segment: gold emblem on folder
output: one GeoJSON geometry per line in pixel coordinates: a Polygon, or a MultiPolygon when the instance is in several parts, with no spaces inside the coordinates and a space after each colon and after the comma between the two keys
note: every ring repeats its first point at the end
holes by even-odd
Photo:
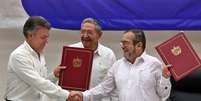
{"type": "Polygon", "coordinates": [[[73,62],[73,67],[78,68],[82,65],[82,59],[78,58],[77,56],[76,58],[74,58],[72,62],[73,62]]]}
{"type": "Polygon", "coordinates": [[[178,46],[174,46],[171,50],[171,51],[174,56],[176,56],[180,55],[182,51],[180,47],[178,46]]]}

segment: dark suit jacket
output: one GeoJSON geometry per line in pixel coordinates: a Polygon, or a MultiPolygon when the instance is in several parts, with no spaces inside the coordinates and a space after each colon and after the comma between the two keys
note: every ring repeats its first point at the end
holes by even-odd
{"type": "Polygon", "coordinates": [[[193,72],[189,75],[181,80],[176,82],[175,82],[172,77],[171,80],[172,84],[172,88],[171,92],[170,97],[167,101],[201,101],[201,68],[199,68],[199,69],[193,72]]]}

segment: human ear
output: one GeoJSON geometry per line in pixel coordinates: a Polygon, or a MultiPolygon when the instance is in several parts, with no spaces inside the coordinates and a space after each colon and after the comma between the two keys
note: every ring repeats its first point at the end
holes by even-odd
{"type": "Polygon", "coordinates": [[[142,47],[143,46],[142,42],[139,42],[135,45],[138,47],[142,47]]]}

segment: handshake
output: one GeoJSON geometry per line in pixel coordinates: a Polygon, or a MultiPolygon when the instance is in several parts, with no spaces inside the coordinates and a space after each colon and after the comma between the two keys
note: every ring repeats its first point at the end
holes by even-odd
{"type": "Polygon", "coordinates": [[[81,91],[71,91],[66,101],[83,101],[83,95],[81,91]]]}

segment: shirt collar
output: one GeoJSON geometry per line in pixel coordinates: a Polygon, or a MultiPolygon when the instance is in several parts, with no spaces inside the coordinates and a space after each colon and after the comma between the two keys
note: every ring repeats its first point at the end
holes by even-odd
{"type": "Polygon", "coordinates": [[[103,54],[101,50],[101,45],[102,44],[98,43],[98,47],[97,48],[94,52],[96,54],[100,56],[103,54]]]}
{"type": "MultiPolygon", "coordinates": [[[[100,56],[104,54],[102,50],[101,51],[102,47],[101,49],[102,45],[99,43],[98,42],[98,47],[97,48],[94,52],[94,54],[96,54],[100,56]]],[[[82,48],[84,48],[83,44],[82,43],[81,41],[80,43],[82,48]]]]}
{"type": "Polygon", "coordinates": [[[146,52],[143,52],[140,57],[137,58],[144,60],[143,61],[145,60],[146,52]]]}
{"type": "MultiPolygon", "coordinates": [[[[37,56],[38,56],[37,52],[32,49],[34,48],[30,48],[32,47],[26,42],[28,41],[24,41],[24,43],[23,43],[28,51],[37,56]]],[[[42,55],[41,52],[40,55],[42,55]]]]}

